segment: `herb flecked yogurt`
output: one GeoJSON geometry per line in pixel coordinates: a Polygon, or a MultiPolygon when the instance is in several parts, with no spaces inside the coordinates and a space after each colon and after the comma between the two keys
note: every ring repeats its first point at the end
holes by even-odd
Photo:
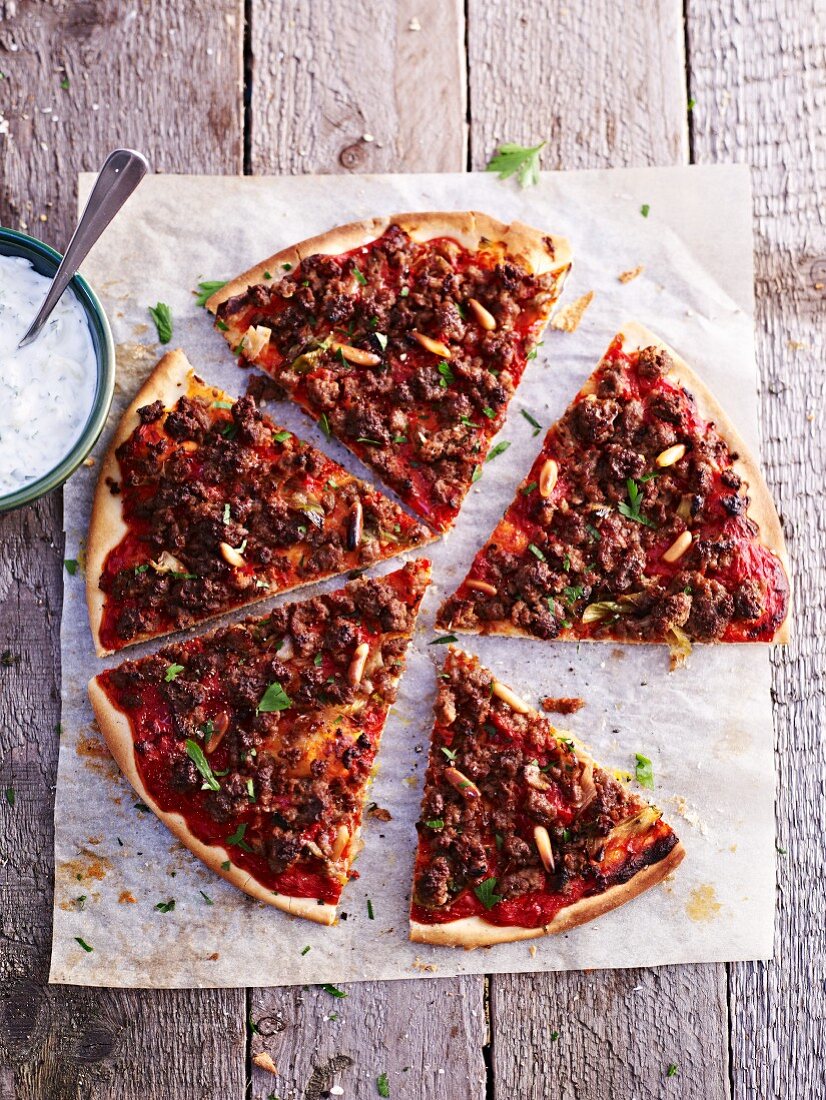
{"type": "Polygon", "coordinates": [[[83,432],[95,399],[97,379],[96,357],[91,332],[82,305],[67,288],[36,341],[19,351],[17,346],[45,298],[51,279],[37,273],[30,262],[22,257],[0,255],[0,498],[48,474],[68,454],[83,432]]]}

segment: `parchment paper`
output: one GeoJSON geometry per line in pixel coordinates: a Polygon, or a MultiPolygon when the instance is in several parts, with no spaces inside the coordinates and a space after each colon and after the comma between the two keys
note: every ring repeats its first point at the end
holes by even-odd
{"type": "MultiPolygon", "coordinates": [[[[171,304],[175,337],[205,379],[242,393],[247,381],[191,293],[198,280],[231,277],[283,246],[354,218],[385,212],[476,207],[506,220],[516,217],[572,239],[576,259],[563,302],[594,289],[596,296],[577,334],[549,331],[514,400],[501,437],[511,448],[484,469],[451,536],[430,548],[435,580],[425,604],[399,696],[385,731],[372,798],[393,814],[390,823],[367,818],[358,878],[345,888],[339,925],[324,929],[256,903],[207,871],[152,816],[139,810],[93,725],[84,685],[102,665],[93,654],[84,600],[84,576],[67,576],[62,629],[63,717],[56,805],[56,887],[51,981],[66,983],[135,986],[273,985],[474,973],[636,966],[771,956],[774,901],[773,753],[768,650],[744,646],[696,648],[686,668],[669,675],[665,649],[468,638],[463,644],[523,696],[582,695],[588,705],[565,724],[586,742],[602,765],[633,771],[636,751],[653,759],[655,799],[686,845],[687,858],[671,880],[614,913],[564,936],[473,952],[408,943],[407,912],[421,778],[425,769],[436,668],[445,650],[428,646],[435,609],[463,576],[477,547],[486,538],[541,444],[520,411],[526,409],[546,427],[560,414],[624,320],[635,317],[673,344],[712,386],[750,443],[757,447],[756,374],[753,360],[751,206],[748,169],[728,166],[544,174],[538,186],[523,191],[486,174],[246,179],[161,176],[147,179],[94,251],[84,271],[105,302],[119,349],[117,394],[109,429],[159,355],[146,307],[160,300],[171,304]],[[626,285],[617,276],[641,263],[646,271],[626,285]],[[155,908],[174,898],[171,912],[155,908]]],[[[66,557],[81,559],[96,468],[82,468],[65,489],[66,557]]],[[[288,403],[269,408],[274,418],[364,475],[357,461],[288,403]]],[[[83,204],[92,177],[82,176],[79,201],[83,204]]]]}

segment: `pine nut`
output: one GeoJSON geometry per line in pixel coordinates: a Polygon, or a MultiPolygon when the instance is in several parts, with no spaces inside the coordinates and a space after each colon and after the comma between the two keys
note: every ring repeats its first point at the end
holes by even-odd
{"type": "Polygon", "coordinates": [[[452,355],[450,348],[445,344],[417,331],[413,331],[412,335],[424,349],[444,359],[450,359],[452,355]]]}
{"type": "Polygon", "coordinates": [[[480,797],[480,792],[477,786],[457,769],[453,767],[446,767],[444,773],[445,777],[452,786],[467,799],[475,800],[480,797]]]}
{"type": "Polygon", "coordinates": [[[682,532],[662,555],[662,559],[668,563],[675,563],[688,549],[692,543],[693,537],[691,532],[687,530],[682,532]]]}
{"type": "Polygon", "coordinates": [[[352,506],[348,525],[347,536],[347,548],[352,551],[356,550],[359,546],[361,542],[363,531],[363,507],[360,500],[356,500],[352,506]]]}
{"type": "Polygon", "coordinates": [[[336,837],[332,849],[332,856],[333,860],[338,861],[341,857],[350,839],[350,832],[347,826],[342,825],[337,828],[336,837]]]}
{"type": "Polygon", "coordinates": [[[490,311],[475,298],[469,298],[468,303],[477,320],[482,328],[488,331],[492,331],[496,329],[497,325],[496,319],[490,311]]]}
{"type": "Polygon", "coordinates": [[[241,568],[246,564],[243,556],[238,549],[234,548],[225,542],[221,542],[219,547],[222,556],[227,563],[236,568],[241,568]]]}
{"type": "Polygon", "coordinates": [[[492,689],[493,694],[516,711],[523,714],[529,713],[531,709],[527,703],[518,696],[505,685],[494,679],[492,689]]]}
{"type": "Polygon", "coordinates": [[[655,460],[657,466],[661,468],[665,468],[673,465],[683,458],[686,452],[686,448],[685,444],[680,443],[667,448],[658,455],[655,460]]]}
{"type": "Polygon", "coordinates": [[[339,352],[344,359],[357,365],[366,366],[378,366],[381,362],[381,358],[376,354],[345,344],[332,342],[330,346],[334,351],[339,352]]]}
{"type": "Polygon", "coordinates": [[[539,489],[540,495],[544,498],[550,497],[557,482],[558,478],[559,470],[557,462],[553,459],[548,459],[544,464],[541,470],[539,480],[539,489]]]}
{"type": "Polygon", "coordinates": [[[546,870],[550,873],[554,873],[555,869],[555,862],[549,834],[547,828],[541,825],[534,826],[534,840],[542,862],[546,870]]]}
{"type": "Polygon", "coordinates": [[[362,642],[356,648],[355,653],[348,670],[348,681],[351,686],[356,686],[361,682],[370,648],[368,642],[362,642]]]}
{"type": "Polygon", "coordinates": [[[497,594],[497,589],[492,585],[484,581],[476,579],[468,579],[465,583],[467,588],[493,596],[497,594]]]}
{"type": "Polygon", "coordinates": [[[229,727],[229,717],[226,712],[222,712],[212,720],[212,733],[204,745],[204,750],[206,754],[210,754],[217,749],[221,742],[229,727]]]}

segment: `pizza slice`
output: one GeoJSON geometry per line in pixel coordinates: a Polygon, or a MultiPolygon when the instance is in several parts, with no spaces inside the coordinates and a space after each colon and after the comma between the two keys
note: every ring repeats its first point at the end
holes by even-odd
{"type": "Polygon", "coordinates": [[[563,932],[616,908],[659,882],[683,860],[684,848],[658,811],[597,765],[570,735],[555,728],[479,664],[476,658],[451,648],[439,680],[436,714],[423,795],[411,910],[411,940],[469,948],[563,932]]]}
{"type": "Polygon", "coordinates": [[[478,212],[409,214],[371,219],[340,227],[280,252],[224,286],[206,302],[236,355],[269,373],[294,401],[373,469],[427,523],[441,532],[449,529],[503,422],[509,401],[537,344],[572,262],[568,242],[517,222],[506,225],[478,212]]]}
{"type": "Polygon", "coordinates": [[[432,533],[384,495],[357,478],[315,448],[263,417],[250,396],[235,400],[199,380],[181,351],[166,353],[126,411],[102,465],[90,523],[86,561],[87,596],[92,634],[99,655],[198,623],[229,610],[296,587],[369,565],[433,540],[432,533]]]}
{"type": "Polygon", "coordinates": [[[360,579],[333,593],[278,607],[265,617],[251,619],[166,647],[158,653],[98,674],[88,686],[98,724],[118,765],[139,796],[180,841],[210,868],[253,897],[286,911],[326,925],[334,922],[337,902],[361,845],[360,830],[366,791],[387,713],[395,698],[407,648],[430,573],[429,562],[420,559],[380,579],[360,579]]]}
{"type": "Polygon", "coordinates": [[[790,595],[787,560],[781,526],[765,482],[733,426],[706,387],[677,354],[639,324],[626,325],[558,423],[547,434],[541,451],[487,544],[477,554],[465,580],[438,612],[439,626],[468,632],[522,635],[545,639],[669,643],[676,664],[690,651],[691,642],[787,642],[790,595]]]}

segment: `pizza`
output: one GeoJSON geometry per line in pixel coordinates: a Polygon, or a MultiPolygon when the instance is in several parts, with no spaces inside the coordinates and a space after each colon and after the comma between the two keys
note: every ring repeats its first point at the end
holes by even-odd
{"type": "Polygon", "coordinates": [[[358,479],[315,448],[264,418],[251,397],[234,399],[198,379],[181,350],[166,353],[126,411],[102,465],[88,535],[86,571],[90,624],[99,655],[198,623],[239,606],[337,574],[364,567],[431,541],[434,535],[383,494],[358,479]]]}
{"type": "Polygon", "coordinates": [[[537,345],[572,261],[568,242],[517,222],[506,225],[478,212],[406,214],[351,223],[282,251],[227,284],[206,302],[239,361],[262,368],[329,434],[334,434],[381,477],[417,515],[438,531],[449,529],[473,480],[479,476],[492,439],[504,422],[507,406],[537,345]]]}
{"type": "Polygon", "coordinates": [[[411,909],[411,940],[470,948],[564,932],[618,907],[664,879],[684,858],[684,848],[658,811],[595,763],[572,736],[555,728],[470,656],[451,647],[440,678],[420,820],[411,909]]]}
{"type": "Polygon", "coordinates": [[[332,593],[278,607],[265,617],[251,618],[203,636],[168,645],[155,654],[98,674],[89,684],[89,694],[100,729],[118,765],[144,803],[207,866],[250,895],[287,912],[327,925],[335,920],[336,906],[358,851],[365,795],[388,710],[393,702],[421,599],[429,582],[430,564],[421,558],[380,579],[361,578],[332,593]]]}
{"type": "Polygon", "coordinates": [[[708,389],[676,353],[637,323],[626,325],[559,421],[548,432],[539,455],[487,543],[478,552],[464,581],[439,609],[438,622],[442,628],[481,633],[519,635],[547,639],[669,643],[674,664],[685,658],[693,642],[785,642],[788,638],[790,584],[782,529],[766,484],[738,434],[708,389]]]}

